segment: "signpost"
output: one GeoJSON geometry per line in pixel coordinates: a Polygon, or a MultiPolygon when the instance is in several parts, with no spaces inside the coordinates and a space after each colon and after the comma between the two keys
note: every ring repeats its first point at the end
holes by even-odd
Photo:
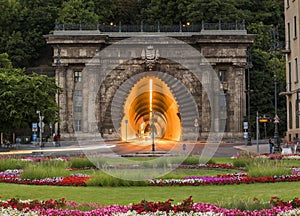
{"type": "Polygon", "coordinates": [[[33,132],[32,136],[32,140],[35,142],[37,141],[37,135],[38,123],[32,123],[32,132],[33,132]]]}
{"type": "Polygon", "coordinates": [[[40,131],[39,138],[40,143],[39,141],[40,147],[44,147],[42,145],[42,136],[44,124],[43,120],[44,118],[45,117],[40,115],[40,111],[38,109],[36,112],[39,116],[39,125],[38,123],[40,131]]]}

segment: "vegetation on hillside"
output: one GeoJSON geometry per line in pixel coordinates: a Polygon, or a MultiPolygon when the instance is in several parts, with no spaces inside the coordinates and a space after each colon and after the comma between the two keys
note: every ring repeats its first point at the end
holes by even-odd
{"type": "MultiPolygon", "coordinates": [[[[54,30],[55,23],[96,23],[108,25],[111,23],[138,24],[142,22],[146,24],[177,24],[181,23],[200,24],[202,20],[206,22],[232,22],[244,20],[248,33],[257,34],[257,38],[251,50],[253,66],[251,70],[251,87],[254,91],[251,95],[251,124],[254,132],[256,111],[261,115],[274,116],[274,54],[270,51],[271,43],[271,29],[279,23],[279,36],[280,44],[284,45],[284,10],[283,1],[273,0],[178,0],[171,1],[161,0],[40,0],[0,0],[1,15],[0,20],[0,53],[7,53],[14,68],[23,68],[36,66],[44,54],[46,43],[43,36],[54,30]]],[[[278,81],[278,93],[285,90],[286,83],[285,78],[285,57],[278,52],[276,56],[278,81]]],[[[286,106],[284,97],[278,97],[278,114],[280,118],[279,132],[281,137],[286,129],[286,106]]],[[[274,124],[267,124],[268,134],[272,134],[274,124]]]]}

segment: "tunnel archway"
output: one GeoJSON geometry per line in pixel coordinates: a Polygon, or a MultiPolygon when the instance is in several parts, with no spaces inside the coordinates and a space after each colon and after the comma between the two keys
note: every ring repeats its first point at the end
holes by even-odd
{"type": "MultiPolygon", "coordinates": [[[[128,140],[133,140],[140,136],[139,142],[143,138],[150,140],[152,134],[150,134],[151,119],[149,103],[150,96],[149,89],[149,80],[153,79],[153,106],[155,138],[171,140],[176,141],[173,143],[181,143],[177,141],[197,140],[199,134],[196,130],[200,128],[195,128],[194,123],[195,119],[199,119],[199,112],[194,98],[184,84],[177,78],[164,72],[153,71],[149,72],[143,72],[132,76],[121,84],[118,88],[113,97],[111,105],[111,118],[114,128],[116,128],[118,135],[123,141],[128,140]],[[144,135],[139,128],[144,121],[143,129],[144,135]]],[[[147,141],[145,144],[149,144],[147,141]]]]}
{"type": "Polygon", "coordinates": [[[122,140],[130,140],[137,139],[141,140],[158,139],[165,139],[179,141],[181,136],[181,124],[178,105],[176,100],[170,89],[164,81],[154,76],[147,76],[142,78],[133,86],[124,103],[124,115],[121,121],[120,136],[122,140]]]}

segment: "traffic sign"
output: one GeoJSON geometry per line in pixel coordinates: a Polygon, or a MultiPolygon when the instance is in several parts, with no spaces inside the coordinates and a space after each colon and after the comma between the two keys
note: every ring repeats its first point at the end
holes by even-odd
{"type": "Polygon", "coordinates": [[[44,122],[39,122],[39,126],[40,128],[44,128],[44,122]]]}
{"type": "Polygon", "coordinates": [[[277,114],[274,118],[274,123],[279,123],[280,120],[277,114]]]}
{"type": "Polygon", "coordinates": [[[258,120],[258,122],[263,123],[273,122],[271,121],[273,120],[269,117],[259,117],[258,120]]]}
{"type": "Polygon", "coordinates": [[[243,129],[248,129],[248,122],[243,122],[243,129]]]}
{"type": "Polygon", "coordinates": [[[38,126],[37,125],[39,124],[35,123],[32,123],[32,129],[37,129],[38,126]]]}

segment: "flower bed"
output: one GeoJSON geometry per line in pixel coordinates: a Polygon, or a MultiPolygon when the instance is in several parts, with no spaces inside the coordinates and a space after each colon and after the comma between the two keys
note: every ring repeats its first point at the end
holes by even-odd
{"type": "Polygon", "coordinates": [[[192,165],[186,164],[182,164],[178,166],[181,168],[193,169],[210,168],[214,168],[227,169],[231,169],[244,170],[244,168],[242,167],[236,167],[231,164],[190,164],[192,165]]]}
{"type": "Polygon", "coordinates": [[[17,199],[12,199],[5,201],[0,201],[0,214],[11,215],[63,215],[90,216],[95,215],[104,216],[117,215],[121,216],[148,215],[184,215],[188,216],[197,215],[222,215],[227,216],[231,215],[250,216],[266,215],[270,216],[275,215],[299,215],[300,209],[300,201],[297,197],[290,201],[284,201],[274,196],[270,201],[271,207],[270,209],[266,209],[251,211],[243,211],[236,209],[230,209],[220,208],[213,204],[200,202],[195,204],[190,196],[189,198],[176,205],[172,204],[172,198],[164,202],[149,202],[144,200],[137,204],[132,204],[127,206],[115,205],[103,206],[99,207],[96,203],[97,208],[86,211],[81,211],[73,208],[76,207],[81,207],[81,205],[73,202],[66,202],[65,199],[41,201],[36,200],[30,201],[24,201],[17,199]]]}
{"type": "MultiPolygon", "coordinates": [[[[231,174],[226,174],[215,176],[189,176],[182,179],[152,179],[148,180],[151,186],[190,186],[213,185],[243,184],[260,183],[290,182],[300,181],[300,174],[299,169],[294,169],[294,174],[292,175],[277,176],[255,177],[248,177],[246,172],[231,174]]],[[[29,180],[31,179],[21,179],[20,176],[23,170],[7,170],[3,172],[0,172],[0,182],[20,184],[43,185],[71,186],[86,186],[86,183],[90,176],[82,174],[74,174],[70,176],[65,177],[61,177],[29,180]]]]}
{"type": "Polygon", "coordinates": [[[28,179],[21,179],[20,176],[22,172],[22,170],[7,170],[3,172],[0,172],[0,182],[11,183],[19,184],[38,185],[47,185],[68,186],[86,186],[86,181],[91,177],[86,175],[80,174],[74,174],[70,176],[64,177],[49,178],[41,179],[36,179],[32,180],[28,179]]]}
{"type": "Polygon", "coordinates": [[[295,175],[275,176],[257,177],[250,177],[246,176],[244,173],[240,175],[235,174],[221,175],[216,177],[210,176],[192,176],[186,177],[183,179],[154,179],[150,180],[150,184],[153,186],[190,186],[211,185],[217,185],[240,184],[263,183],[287,182],[289,182],[300,181],[300,176],[299,174],[295,175]]]}

